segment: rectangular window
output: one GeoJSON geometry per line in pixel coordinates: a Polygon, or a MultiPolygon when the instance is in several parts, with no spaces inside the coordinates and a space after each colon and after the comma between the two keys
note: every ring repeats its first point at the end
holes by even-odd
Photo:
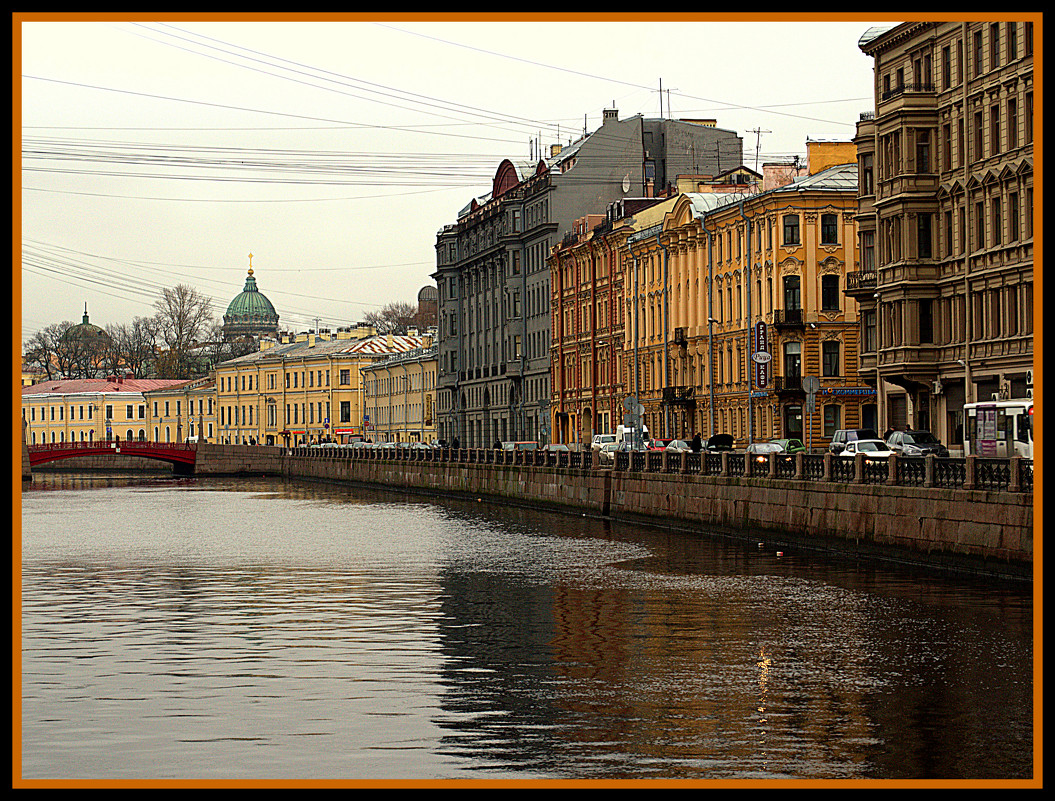
{"type": "Polygon", "coordinates": [[[933,342],[933,324],[932,301],[929,299],[921,299],[918,304],[919,318],[919,342],[925,344],[929,344],[933,342]]]}
{"type": "Polygon", "coordinates": [[[922,259],[930,259],[932,256],[932,215],[929,213],[917,213],[917,258],[922,259]]]}
{"type": "Polygon", "coordinates": [[[860,174],[860,187],[859,191],[862,196],[870,196],[874,194],[873,154],[870,153],[861,155],[860,174]]]}
{"type": "Polygon", "coordinates": [[[1019,238],[1019,217],[1020,219],[1019,196],[1016,192],[1009,195],[1008,224],[1009,242],[1016,242],[1019,238]]]}
{"type": "Polygon", "coordinates": [[[973,51],[974,55],[973,74],[975,76],[981,75],[982,71],[983,47],[983,32],[979,30],[974,33],[973,40],[973,51]]]}
{"type": "Polygon", "coordinates": [[[1000,151],[1000,105],[993,105],[990,110],[990,155],[997,155],[1000,151]]]}
{"type": "Polygon", "coordinates": [[[1008,22],[1006,27],[1008,62],[1014,61],[1018,57],[1017,50],[1017,22],[1008,22]]]}
{"type": "Polygon", "coordinates": [[[837,341],[826,341],[821,344],[822,356],[822,375],[825,377],[838,377],[840,374],[840,343],[837,341]]]}
{"type": "Polygon", "coordinates": [[[916,134],[916,169],[917,173],[928,173],[931,171],[930,146],[929,130],[923,129],[917,129],[916,134]]]}
{"type": "Polygon", "coordinates": [[[944,46],[941,50],[942,90],[948,90],[952,84],[951,51],[949,46],[944,46]]]}
{"type": "Polygon", "coordinates": [[[785,215],[783,218],[783,244],[786,246],[800,244],[800,234],[799,219],[798,215],[785,215]]]}
{"type": "Polygon", "coordinates": [[[1002,244],[1002,221],[1002,199],[998,196],[991,199],[991,224],[992,234],[991,238],[994,245],[998,245],[1002,244]]]}
{"type": "Polygon", "coordinates": [[[350,370],[346,369],[341,369],[339,372],[339,384],[343,386],[350,385],[350,370]]]}
{"type": "Polygon", "coordinates": [[[1025,120],[1025,143],[1030,144],[1033,140],[1033,117],[1034,113],[1033,102],[1033,93],[1029,91],[1026,95],[1025,120]]]}
{"type": "Polygon", "coordinates": [[[1010,150],[1018,147],[1018,125],[1017,98],[1012,97],[1007,100],[1007,148],[1010,150]]]}
{"type": "Polygon", "coordinates": [[[133,409],[133,405],[126,405],[126,419],[130,420],[133,419],[134,414],[133,409]]]}
{"type": "Polygon", "coordinates": [[[831,245],[838,244],[839,239],[838,234],[838,218],[836,214],[823,214],[821,217],[821,244],[831,245]]]}
{"type": "Polygon", "coordinates": [[[975,136],[974,147],[974,156],[975,160],[980,160],[984,157],[983,142],[984,135],[983,120],[983,113],[979,111],[974,114],[974,132],[975,136]]]}
{"type": "Polygon", "coordinates": [[[860,233],[861,251],[861,267],[863,272],[870,272],[874,271],[876,267],[875,252],[875,236],[873,231],[869,231],[860,233]]]}
{"type": "Polygon", "coordinates": [[[839,277],[836,275],[824,275],[821,280],[821,294],[822,310],[829,311],[834,311],[839,310],[840,306],[839,277]]]}
{"type": "Polygon", "coordinates": [[[876,313],[873,311],[864,311],[862,315],[863,339],[863,352],[872,353],[876,352],[876,313]]]}

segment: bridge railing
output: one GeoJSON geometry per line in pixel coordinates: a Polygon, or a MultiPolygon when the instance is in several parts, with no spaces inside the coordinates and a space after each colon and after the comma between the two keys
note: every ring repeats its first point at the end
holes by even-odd
{"type": "Polygon", "coordinates": [[[970,456],[962,458],[928,456],[924,457],[843,457],[830,454],[767,454],[761,461],[738,451],[690,453],[638,452],[616,452],[614,462],[602,465],[595,452],[577,451],[557,455],[538,450],[534,451],[429,447],[393,448],[359,447],[328,448],[296,447],[287,450],[288,455],[363,460],[412,461],[492,465],[532,465],[564,470],[613,470],[619,472],[660,472],[721,477],[747,477],[785,480],[966,489],[1033,493],[1033,461],[1025,458],[995,459],[970,456]]]}

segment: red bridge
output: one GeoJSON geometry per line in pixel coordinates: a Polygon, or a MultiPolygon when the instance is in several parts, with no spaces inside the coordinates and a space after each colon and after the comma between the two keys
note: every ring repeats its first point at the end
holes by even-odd
{"type": "Polygon", "coordinates": [[[196,456],[196,444],[164,443],[131,440],[125,441],[103,441],[53,443],[28,445],[30,466],[61,459],[108,455],[130,456],[153,459],[181,465],[194,465],[196,456]]]}

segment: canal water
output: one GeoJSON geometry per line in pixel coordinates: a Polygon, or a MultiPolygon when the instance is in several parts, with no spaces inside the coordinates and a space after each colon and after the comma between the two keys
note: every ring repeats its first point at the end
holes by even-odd
{"type": "Polygon", "coordinates": [[[101,477],[38,473],[22,495],[21,613],[21,776],[28,780],[536,780],[1029,779],[1033,774],[1033,588],[842,561],[745,541],[465,500],[417,497],[331,484],[243,478],[101,477]]]}

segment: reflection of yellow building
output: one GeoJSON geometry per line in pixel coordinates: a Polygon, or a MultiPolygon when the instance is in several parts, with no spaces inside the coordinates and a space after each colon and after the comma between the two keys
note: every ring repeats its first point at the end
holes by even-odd
{"type": "Polygon", "coordinates": [[[102,379],[64,379],[44,381],[22,388],[22,414],[26,422],[26,444],[35,444],[108,440],[150,440],[151,423],[146,396],[148,392],[186,383],[180,380],[140,379],[113,376],[102,379]]]}
{"type": "Polygon", "coordinates": [[[210,376],[200,379],[180,381],[171,386],[145,392],[149,425],[148,439],[157,442],[214,441],[216,392],[214,378],[210,376]]]}
{"type": "Polygon", "coordinates": [[[334,334],[326,332],[303,334],[278,343],[261,340],[261,350],[216,365],[216,437],[219,442],[272,444],[280,445],[331,440],[346,442],[362,435],[362,368],[389,355],[422,347],[428,338],[416,335],[376,335],[371,328],[343,329],[334,334]]]}
{"type": "Polygon", "coordinates": [[[365,411],[364,422],[365,436],[373,441],[418,442],[432,442],[436,440],[435,407],[437,361],[435,345],[394,355],[362,368],[365,411]]]}

